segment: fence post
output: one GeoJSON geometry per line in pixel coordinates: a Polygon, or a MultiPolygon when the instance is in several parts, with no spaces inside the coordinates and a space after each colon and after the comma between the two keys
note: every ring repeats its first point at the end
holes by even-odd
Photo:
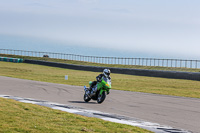
{"type": "Polygon", "coordinates": [[[150,67],[152,62],[151,60],[152,60],[150,57],[150,67]]]}
{"type": "Polygon", "coordinates": [[[125,66],[126,64],[126,58],[124,58],[125,60],[125,66]]]}
{"type": "Polygon", "coordinates": [[[148,58],[146,58],[146,66],[148,66],[148,58]]]}
{"type": "Polygon", "coordinates": [[[177,60],[175,60],[175,68],[177,68],[177,60]]]}
{"type": "Polygon", "coordinates": [[[197,63],[198,61],[196,59],[196,70],[197,68],[197,63]]]}
{"type": "Polygon", "coordinates": [[[171,67],[173,67],[173,60],[171,58],[171,67]]]}
{"type": "Polygon", "coordinates": [[[133,58],[135,59],[135,66],[137,63],[137,58],[133,58]]]}
{"type": "Polygon", "coordinates": [[[144,59],[143,61],[144,58],[142,58],[142,66],[144,66],[144,61],[143,63],[144,59]]]}
{"type": "Polygon", "coordinates": [[[187,60],[185,60],[185,68],[187,68],[187,60]]]}
{"type": "Polygon", "coordinates": [[[111,59],[111,61],[112,59],[111,64],[114,64],[114,58],[112,56],[111,59]]]}
{"type": "Polygon", "coordinates": [[[168,58],[167,60],[167,68],[168,66],[168,58]]]}
{"type": "Polygon", "coordinates": [[[182,60],[180,60],[180,69],[182,66],[182,60]]]}

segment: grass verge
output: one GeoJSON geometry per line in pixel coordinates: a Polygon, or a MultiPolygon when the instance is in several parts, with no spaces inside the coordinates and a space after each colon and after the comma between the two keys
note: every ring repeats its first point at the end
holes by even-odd
{"type": "MultiPolygon", "coordinates": [[[[150,77],[140,76],[129,75],[117,74],[111,74],[112,80],[112,89],[141,92],[150,93],[154,93],[158,94],[178,96],[187,97],[200,98],[200,82],[198,81],[187,80],[175,79],[170,79],[150,77]]],[[[48,82],[64,84],[75,85],[81,86],[88,85],[88,81],[92,81],[97,79],[94,78],[100,73],[94,72],[92,72],[75,70],[59,68],[45,66],[22,63],[20,63],[0,62],[0,75],[3,76],[13,77],[17,78],[48,82]],[[69,79],[65,80],[63,76],[68,75],[69,79]]]]}
{"type": "Polygon", "coordinates": [[[96,133],[94,132],[106,133],[117,132],[122,133],[126,132],[137,133],[151,133],[151,132],[140,128],[122,124],[120,124],[109,122],[95,118],[91,118],[83,116],[68,113],[57,110],[55,110],[45,107],[37,105],[32,104],[22,103],[9,99],[0,98],[0,132],[5,133],[16,133],[20,132],[25,133],[29,132],[34,133],[38,133],[42,132],[49,133],[76,133],[91,132],[96,133]]]}
{"type": "Polygon", "coordinates": [[[49,58],[39,57],[21,56],[16,55],[0,54],[0,56],[5,57],[21,58],[24,59],[41,60],[52,62],[56,62],[63,63],[79,65],[96,66],[105,67],[109,67],[124,68],[141,69],[153,70],[157,70],[172,71],[177,71],[194,72],[200,72],[200,69],[196,69],[180,67],[166,67],[152,66],[148,66],[132,65],[122,65],[114,64],[116,65],[110,64],[93,63],[89,62],[77,61],[70,60],[58,59],[49,58]]]}

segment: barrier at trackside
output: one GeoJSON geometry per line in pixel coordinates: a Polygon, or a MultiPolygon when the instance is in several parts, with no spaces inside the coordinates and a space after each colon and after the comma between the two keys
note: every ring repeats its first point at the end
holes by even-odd
{"type": "MultiPolygon", "coordinates": [[[[170,71],[166,71],[154,70],[136,69],[118,68],[108,68],[110,69],[112,73],[123,74],[134,75],[141,76],[158,77],[167,78],[180,79],[195,80],[200,81],[200,73],[196,72],[188,72],[170,71]]],[[[48,66],[64,68],[69,69],[80,70],[89,71],[98,72],[102,72],[105,67],[89,66],[77,65],[61,63],[49,62],[46,61],[32,60],[25,59],[24,62],[25,63],[36,64],[48,66]]]]}
{"type": "Polygon", "coordinates": [[[126,65],[142,66],[146,66],[165,67],[184,68],[189,68],[200,69],[200,60],[196,60],[180,59],[170,59],[152,58],[137,58],[111,57],[93,56],[78,55],[74,54],[56,53],[50,52],[32,51],[21,50],[5,49],[0,49],[0,54],[15,55],[21,56],[40,57],[46,57],[56,59],[60,59],[76,61],[80,61],[93,63],[106,64],[126,65]]]}
{"type": "Polygon", "coordinates": [[[0,57],[0,61],[12,62],[17,63],[22,63],[23,61],[23,59],[17,58],[4,57],[0,57]]]}

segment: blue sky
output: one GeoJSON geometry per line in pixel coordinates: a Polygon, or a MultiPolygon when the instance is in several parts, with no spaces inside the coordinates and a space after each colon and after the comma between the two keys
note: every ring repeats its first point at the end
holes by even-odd
{"type": "Polygon", "coordinates": [[[196,59],[200,58],[199,50],[200,46],[200,0],[0,0],[0,35],[15,35],[29,38],[30,37],[47,40],[52,42],[61,43],[64,45],[73,44],[88,47],[104,48],[114,50],[120,50],[129,52],[146,53],[153,56],[165,56],[177,58],[191,58],[196,59]]]}

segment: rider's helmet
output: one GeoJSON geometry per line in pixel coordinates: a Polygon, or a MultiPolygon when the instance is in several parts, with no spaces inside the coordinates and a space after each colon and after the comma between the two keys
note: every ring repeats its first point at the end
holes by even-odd
{"type": "Polygon", "coordinates": [[[104,68],[103,73],[105,77],[109,77],[110,73],[110,70],[109,69],[105,69],[104,68]]]}

